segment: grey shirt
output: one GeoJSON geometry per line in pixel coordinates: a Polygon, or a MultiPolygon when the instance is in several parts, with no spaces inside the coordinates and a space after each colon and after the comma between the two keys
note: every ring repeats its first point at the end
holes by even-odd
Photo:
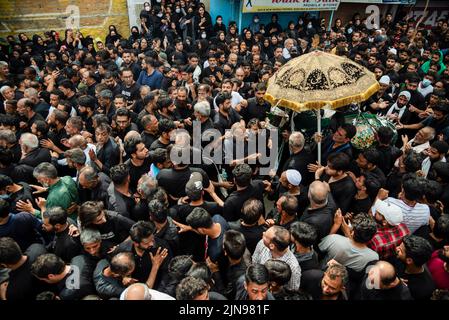
{"type": "Polygon", "coordinates": [[[326,253],[326,257],[324,261],[327,262],[332,259],[334,259],[341,264],[356,271],[362,271],[369,262],[379,260],[379,254],[369,248],[359,248],[354,246],[349,238],[336,234],[332,234],[323,238],[319,245],[319,249],[324,253],[326,253]]]}

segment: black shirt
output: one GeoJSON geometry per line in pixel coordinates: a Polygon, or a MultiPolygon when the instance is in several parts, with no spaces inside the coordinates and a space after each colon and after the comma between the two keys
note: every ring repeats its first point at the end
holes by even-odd
{"type": "Polygon", "coordinates": [[[22,187],[19,191],[18,191],[10,195],[9,204],[10,202],[10,209],[11,213],[19,213],[20,211],[16,209],[17,202],[20,200],[25,201],[30,200],[32,204],[33,202],[34,204],[34,199],[32,195],[32,191],[33,192],[31,188],[27,183],[23,182],[16,183],[22,187]]]}
{"type": "Polygon", "coordinates": [[[36,295],[41,292],[39,282],[36,277],[33,276],[30,271],[32,263],[41,255],[46,253],[45,247],[41,244],[33,244],[26,250],[25,255],[27,259],[25,263],[15,270],[11,270],[9,274],[9,282],[6,293],[6,299],[11,301],[18,300],[34,300],[36,295]]]}
{"type": "Polygon", "coordinates": [[[64,151],[68,149],[67,148],[65,145],[63,145],[61,141],[65,139],[69,139],[69,137],[66,132],[64,128],[60,129],[62,130],[54,130],[49,132],[48,135],[49,139],[60,149],[64,151]]]}
{"type": "Polygon", "coordinates": [[[47,162],[51,163],[51,155],[48,149],[38,147],[34,150],[28,153],[24,158],[20,160],[19,164],[24,164],[28,165],[32,167],[36,167],[38,165],[43,162],[47,162]]]}
{"type": "Polygon", "coordinates": [[[159,185],[165,189],[167,193],[175,198],[179,198],[186,195],[185,190],[185,186],[189,180],[190,176],[193,172],[198,172],[202,174],[203,180],[203,187],[208,188],[210,183],[207,174],[202,169],[186,167],[182,169],[163,169],[158,172],[157,178],[159,185]]]}
{"type": "Polygon", "coordinates": [[[137,190],[137,185],[138,181],[141,177],[143,175],[149,172],[150,170],[151,163],[151,159],[152,158],[148,157],[142,162],[144,163],[140,166],[136,166],[132,163],[131,159],[128,159],[125,163],[129,168],[130,178],[130,182],[129,187],[132,192],[136,192],[137,190]]]}
{"type": "Polygon", "coordinates": [[[225,133],[226,129],[231,129],[232,125],[235,123],[240,121],[242,117],[231,107],[228,112],[228,117],[224,116],[221,112],[217,112],[214,117],[214,126],[223,136],[225,133]]]}
{"type": "Polygon", "coordinates": [[[368,213],[373,203],[369,196],[363,199],[358,199],[354,198],[351,203],[351,205],[348,211],[349,212],[354,213],[354,215],[356,215],[360,213],[368,213]]]}
{"type": "Polygon", "coordinates": [[[207,254],[211,261],[216,262],[219,258],[221,255],[223,251],[223,243],[224,233],[228,230],[230,229],[228,224],[221,215],[216,215],[212,217],[213,224],[214,223],[219,223],[221,227],[221,231],[219,236],[218,237],[213,239],[210,237],[206,238],[208,239],[208,246],[207,254]]]}
{"type": "Polygon", "coordinates": [[[231,228],[242,233],[245,237],[246,243],[247,248],[251,254],[253,254],[258,243],[262,238],[263,232],[265,232],[267,228],[263,225],[245,226],[240,223],[236,224],[234,223],[230,223],[231,228]]]}
{"type": "Polygon", "coordinates": [[[69,235],[69,228],[67,227],[64,231],[55,234],[53,239],[50,243],[47,248],[49,252],[51,252],[55,254],[67,263],[69,263],[74,257],[82,253],[82,248],[78,238],[75,238],[69,235]]]}
{"type": "Polygon", "coordinates": [[[144,143],[146,148],[149,150],[151,149],[151,147],[152,143],[158,139],[157,136],[154,135],[146,132],[145,131],[141,133],[142,142],[144,143]]]}
{"type": "Polygon", "coordinates": [[[254,180],[246,189],[232,192],[225,201],[223,211],[223,217],[228,221],[235,221],[241,218],[241,210],[245,201],[251,198],[257,199],[263,202],[263,196],[265,187],[262,180],[254,180]]]}
{"type": "Polygon", "coordinates": [[[333,224],[334,214],[337,208],[333,199],[330,194],[328,197],[328,204],[324,207],[316,209],[312,209],[308,208],[300,218],[299,220],[302,222],[306,222],[310,224],[316,228],[318,235],[317,239],[317,243],[319,243],[323,237],[327,236],[329,233],[333,224]]]}
{"type": "Polygon", "coordinates": [[[380,152],[381,156],[381,161],[379,161],[378,167],[382,170],[385,176],[387,176],[390,172],[396,160],[402,153],[402,151],[395,146],[389,146],[391,145],[387,146],[377,146],[376,149],[380,152]]]}
{"type": "Polygon", "coordinates": [[[361,294],[361,300],[377,300],[381,301],[390,300],[413,300],[409,288],[401,281],[398,285],[393,288],[385,290],[367,288],[366,286],[367,280],[367,276],[365,276],[362,281],[361,294]]]}
{"type": "MultiPolygon", "coordinates": [[[[321,300],[323,295],[321,284],[322,280],[324,276],[324,272],[321,270],[314,269],[303,273],[301,279],[301,288],[312,296],[313,300],[321,300]]],[[[347,300],[346,296],[344,292],[340,292],[337,300],[347,300]]]]}
{"type": "Polygon", "coordinates": [[[35,243],[44,244],[43,239],[41,234],[42,226],[41,222],[35,217],[28,213],[22,212],[15,214],[9,214],[9,218],[6,224],[0,225],[0,237],[10,237],[15,240],[24,252],[31,244],[35,243]]]}
{"type": "Polygon", "coordinates": [[[134,223],[133,221],[121,215],[116,212],[110,211],[106,211],[106,223],[96,226],[101,235],[103,241],[109,243],[116,245],[124,241],[129,235],[129,231],[134,223]]]}
{"type": "Polygon", "coordinates": [[[286,162],[283,167],[281,172],[279,172],[279,176],[283,172],[289,169],[293,169],[299,171],[302,177],[301,183],[304,185],[308,185],[312,182],[314,177],[312,173],[311,174],[307,168],[308,164],[314,163],[314,156],[309,152],[304,149],[299,152],[291,155],[286,162]]]}
{"type": "MultiPolygon", "coordinates": [[[[192,231],[179,234],[179,249],[178,253],[192,255],[195,261],[203,261],[205,254],[205,241],[206,237],[202,235],[196,233],[192,231]]],[[[182,204],[184,205],[175,206],[176,211],[175,216],[172,217],[174,220],[184,224],[186,223],[186,218],[196,207],[189,204],[182,204]]],[[[218,207],[215,203],[209,202],[203,202],[199,207],[205,209],[212,216],[219,211],[218,207]]]]}
{"type": "MultiPolygon", "coordinates": [[[[340,180],[330,183],[329,184],[332,195],[335,201],[336,206],[341,209],[342,213],[346,213],[349,208],[354,197],[357,191],[356,187],[351,177],[347,176],[340,180]]],[[[324,175],[324,181],[329,181],[330,177],[324,175]]]]}
{"type": "Polygon", "coordinates": [[[264,101],[261,105],[257,102],[257,98],[253,97],[253,98],[248,99],[248,105],[246,108],[242,108],[242,109],[240,113],[244,119],[247,124],[252,118],[256,118],[260,121],[265,121],[268,112],[270,112],[271,106],[268,102],[264,101]]]}
{"type": "Polygon", "coordinates": [[[424,272],[417,274],[412,274],[404,273],[401,278],[408,280],[407,285],[410,292],[414,300],[430,300],[434,290],[436,289],[432,276],[425,266],[424,272]]]}
{"type": "MultiPolygon", "coordinates": [[[[132,240],[128,240],[119,245],[118,249],[113,253],[124,252],[130,252],[134,255],[135,267],[131,277],[136,279],[140,282],[144,283],[147,281],[151,271],[152,265],[151,257],[150,256],[150,252],[154,255],[159,247],[170,249],[167,243],[163,239],[155,238],[154,246],[144,252],[142,256],[139,256],[136,251],[132,240]]],[[[171,260],[171,254],[170,250],[169,250],[169,254],[160,266],[154,287],[156,288],[161,281],[162,275],[167,273],[169,261],[171,260]]]]}
{"type": "Polygon", "coordinates": [[[169,145],[171,143],[166,144],[162,143],[159,139],[156,139],[151,145],[149,149],[150,151],[154,150],[158,148],[166,149],[169,145]]]}

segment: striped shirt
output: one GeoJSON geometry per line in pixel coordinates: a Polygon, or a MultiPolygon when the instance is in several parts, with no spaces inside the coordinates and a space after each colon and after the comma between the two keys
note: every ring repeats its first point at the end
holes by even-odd
{"type": "Polygon", "coordinates": [[[290,266],[291,272],[291,278],[289,282],[285,288],[297,291],[300,286],[301,273],[301,269],[297,260],[294,254],[288,248],[286,253],[281,257],[275,259],[272,255],[270,250],[264,245],[263,240],[260,240],[257,245],[252,257],[252,262],[255,263],[265,264],[265,262],[271,259],[279,260],[286,262],[290,266]]]}
{"type": "Polygon", "coordinates": [[[428,205],[417,203],[412,207],[406,204],[401,200],[395,198],[389,197],[387,201],[400,207],[404,216],[403,222],[408,228],[412,234],[418,229],[422,226],[429,224],[430,214],[430,210],[428,205]]]}

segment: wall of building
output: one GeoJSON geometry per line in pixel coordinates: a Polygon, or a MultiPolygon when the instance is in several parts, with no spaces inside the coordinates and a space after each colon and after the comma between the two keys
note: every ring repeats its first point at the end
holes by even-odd
{"type": "Polygon", "coordinates": [[[0,37],[5,37],[10,34],[17,34],[22,32],[30,36],[34,34],[42,34],[48,30],[56,30],[63,33],[61,38],[64,38],[63,34],[71,12],[66,12],[67,6],[77,6],[79,9],[80,17],[79,21],[80,29],[84,36],[90,35],[104,39],[107,34],[109,25],[114,24],[117,28],[118,32],[123,36],[129,36],[129,23],[127,5],[127,0],[96,0],[92,1],[80,0],[13,0],[4,1],[0,1],[0,37]]]}

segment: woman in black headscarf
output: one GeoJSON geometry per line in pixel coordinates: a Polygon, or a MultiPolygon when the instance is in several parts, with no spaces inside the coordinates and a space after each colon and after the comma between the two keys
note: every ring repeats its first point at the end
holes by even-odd
{"type": "Polygon", "coordinates": [[[32,38],[33,45],[32,48],[33,49],[32,52],[33,55],[38,55],[43,56],[46,49],[45,44],[43,40],[39,35],[35,34],[34,34],[32,38]]]}
{"type": "Polygon", "coordinates": [[[131,29],[131,33],[128,39],[128,46],[131,47],[133,43],[138,42],[140,39],[142,35],[141,35],[137,26],[133,26],[131,29]]]}
{"type": "Polygon", "coordinates": [[[110,43],[113,44],[118,40],[119,40],[123,37],[117,32],[115,25],[110,25],[109,28],[109,34],[106,36],[105,43],[108,44],[110,43]]]}

